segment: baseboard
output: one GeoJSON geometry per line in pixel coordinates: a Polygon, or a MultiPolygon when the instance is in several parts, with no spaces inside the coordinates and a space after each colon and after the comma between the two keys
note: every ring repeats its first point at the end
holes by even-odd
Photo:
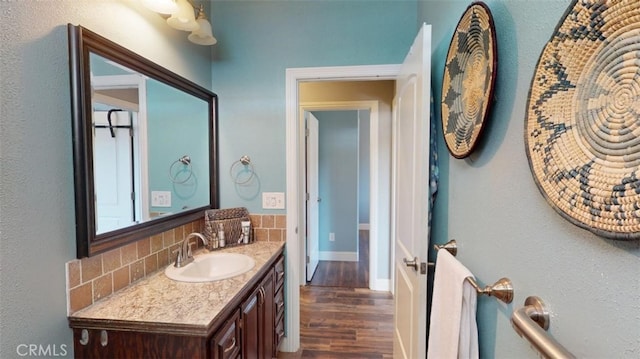
{"type": "Polygon", "coordinates": [[[361,230],[370,230],[370,224],[368,223],[359,223],[358,229],[361,230]]]}
{"type": "Polygon", "coordinates": [[[343,261],[358,262],[358,256],[357,252],[341,252],[323,251],[319,251],[319,260],[332,261],[343,261]]]}
{"type": "Polygon", "coordinates": [[[390,279],[380,279],[370,278],[369,289],[377,291],[390,291],[390,279]]]}

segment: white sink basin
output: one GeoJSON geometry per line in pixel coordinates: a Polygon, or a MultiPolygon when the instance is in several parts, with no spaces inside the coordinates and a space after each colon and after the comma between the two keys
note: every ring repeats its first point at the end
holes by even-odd
{"type": "Polygon", "coordinates": [[[168,278],[178,281],[187,282],[207,282],[227,279],[244,273],[252,269],[255,265],[254,259],[246,255],[237,253],[212,252],[196,256],[194,256],[194,261],[182,267],[177,268],[172,264],[165,269],[165,273],[168,278]]]}

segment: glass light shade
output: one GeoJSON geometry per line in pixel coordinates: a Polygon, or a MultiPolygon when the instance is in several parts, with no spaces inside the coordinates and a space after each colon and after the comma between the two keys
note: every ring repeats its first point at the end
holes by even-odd
{"type": "Polygon", "coordinates": [[[217,39],[213,36],[212,31],[211,25],[203,16],[199,16],[197,21],[200,25],[199,29],[194,31],[188,36],[188,40],[196,44],[203,45],[213,45],[217,43],[217,39]]]}
{"type": "Polygon", "coordinates": [[[141,0],[141,3],[148,9],[161,14],[168,14],[166,15],[172,14],[178,11],[178,5],[175,0],[141,0]]]}
{"type": "Polygon", "coordinates": [[[199,29],[199,24],[195,18],[195,13],[194,9],[191,5],[187,0],[177,0],[178,8],[177,12],[173,13],[171,17],[167,19],[167,23],[172,27],[179,30],[186,31],[194,31],[199,29]]]}

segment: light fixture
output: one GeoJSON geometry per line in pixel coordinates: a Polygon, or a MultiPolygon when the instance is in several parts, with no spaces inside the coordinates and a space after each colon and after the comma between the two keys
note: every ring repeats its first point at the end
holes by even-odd
{"type": "Polygon", "coordinates": [[[147,8],[155,12],[168,15],[174,13],[178,11],[178,5],[176,0],[141,0],[141,3],[147,8]]]}
{"type": "Polygon", "coordinates": [[[177,12],[172,13],[171,17],[167,18],[167,23],[172,27],[179,30],[186,31],[193,31],[197,30],[200,26],[196,21],[194,13],[194,9],[192,5],[186,0],[177,0],[178,9],[177,12]]]}
{"type": "Polygon", "coordinates": [[[153,11],[163,14],[171,15],[167,20],[168,25],[176,29],[184,31],[192,31],[188,38],[192,42],[199,45],[213,45],[217,43],[217,39],[213,36],[211,24],[207,19],[204,10],[204,5],[200,4],[197,19],[195,17],[195,12],[191,0],[140,0],[143,5],[153,11]]]}
{"type": "Polygon", "coordinates": [[[188,37],[189,41],[201,45],[213,45],[217,43],[217,39],[213,36],[212,31],[211,25],[207,19],[204,11],[204,7],[201,3],[199,10],[197,20],[196,20],[199,25],[198,29],[193,31],[188,37]]]}

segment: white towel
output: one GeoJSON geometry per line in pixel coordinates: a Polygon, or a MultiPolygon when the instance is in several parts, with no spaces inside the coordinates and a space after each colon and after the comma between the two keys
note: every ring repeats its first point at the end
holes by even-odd
{"type": "Polygon", "coordinates": [[[478,338],[476,315],[477,293],[473,287],[464,279],[474,275],[445,249],[440,249],[437,255],[434,284],[429,337],[428,341],[427,354],[427,359],[449,359],[462,358],[479,359],[478,338]]]}

